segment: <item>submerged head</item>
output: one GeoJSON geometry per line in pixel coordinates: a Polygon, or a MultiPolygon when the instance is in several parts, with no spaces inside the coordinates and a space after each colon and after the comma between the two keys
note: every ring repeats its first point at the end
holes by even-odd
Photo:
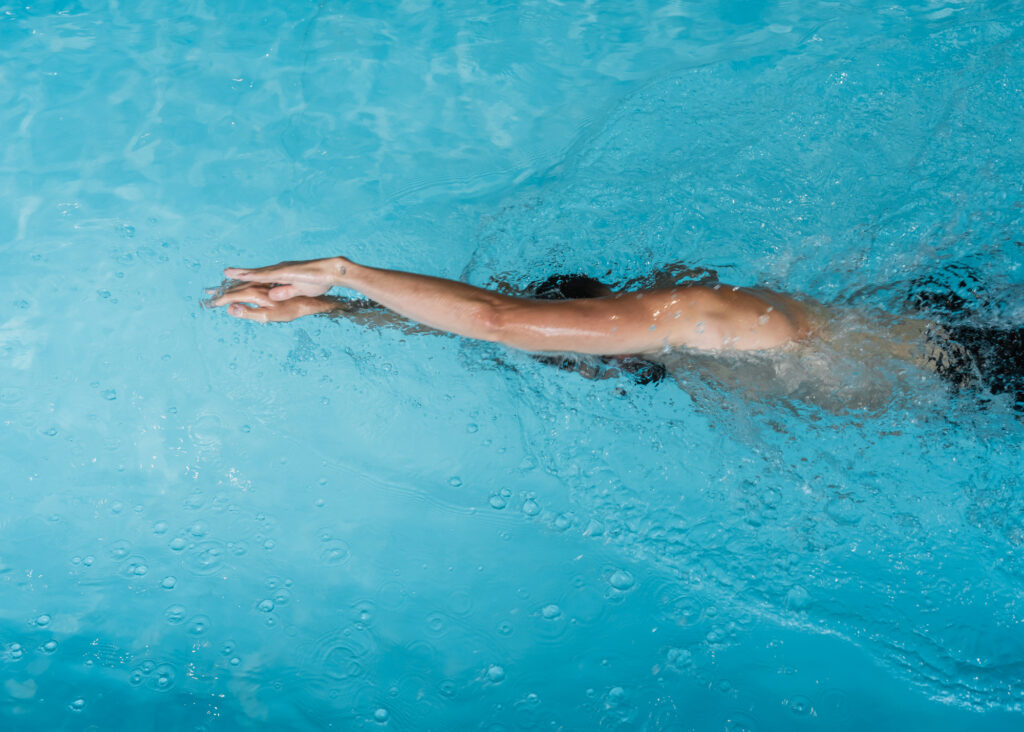
{"type": "Polygon", "coordinates": [[[598,280],[588,276],[579,274],[556,274],[542,281],[532,283],[527,289],[533,298],[548,300],[583,299],[602,297],[612,294],[611,288],[598,280]]]}

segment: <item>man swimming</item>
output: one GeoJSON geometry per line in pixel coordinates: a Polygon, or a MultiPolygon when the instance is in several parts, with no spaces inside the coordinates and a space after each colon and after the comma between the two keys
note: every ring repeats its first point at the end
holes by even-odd
{"type": "MultiPolygon", "coordinates": [[[[394,324],[397,316],[429,329],[502,344],[535,354],[538,359],[595,378],[596,372],[558,354],[588,354],[629,373],[642,384],[660,380],[672,355],[681,352],[718,358],[733,356],[721,372],[736,373],[740,355],[768,355],[773,377],[792,376],[796,362],[800,384],[817,379],[832,393],[847,388],[850,381],[836,370],[837,362],[851,358],[869,370],[884,370],[891,359],[910,362],[939,374],[957,389],[987,387],[992,393],[1009,392],[1020,409],[1024,402],[1024,331],[1019,328],[1004,329],[966,326],[931,303],[929,317],[891,317],[866,321],[861,315],[838,314],[809,299],[802,300],[775,291],[722,284],[708,270],[671,269],[649,278],[642,289],[616,292],[595,279],[580,275],[557,275],[532,285],[526,294],[510,294],[432,276],[363,266],[341,256],[307,261],[286,262],[254,269],[226,268],[226,286],[210,291],[212,306],[226,306],[231,316],[261,322],[283,322],[314,314],[340,315],[371,324],[394,324]],[[373,303],[325,296],[334,286],[356,290],[373,303]]],[[[861,379],[866,371],[857,365],[850,374],[861,379]]]]}

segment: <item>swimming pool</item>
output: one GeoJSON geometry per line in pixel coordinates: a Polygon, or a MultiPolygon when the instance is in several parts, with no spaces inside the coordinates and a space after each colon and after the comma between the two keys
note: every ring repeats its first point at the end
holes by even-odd
{"type": "Polygon", "coordinates": [[[623,280],[677,260],[712,267],[734,284],[766,284],[858,310],[900,311],[908,282],[952,264],[972,267],[1000,305],[993,318],[1022,320],[1024,8],[1020,2],[820,3],[397,3],[191,3],[173,12],[158,2],[0,4],[0,416],[4,509],[0,517],[0,715],[4,729],[864,729],[1019,729],[1024,709],[1024,509],[1020,422],[1005,401],[952,396],[934,376],[886,373],[893,395],[882,407],[828,411],[795,396],[768,397],[727,387],[698,368],[656,388],[582,379],[491,345],[315,320],[273,327],[239,322],[199,306],[223,267],[333,254],[485,284],[497,278],[521,285],[558,270],[623,280]]]}

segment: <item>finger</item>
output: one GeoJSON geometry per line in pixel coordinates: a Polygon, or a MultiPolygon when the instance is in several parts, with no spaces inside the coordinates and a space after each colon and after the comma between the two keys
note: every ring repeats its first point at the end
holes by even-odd
{"type": "Polygon", "coordinates": [[[251,269],[227,268],[223,271],[226,277],[246,282],[275,283],[275,275],[269,271],[271,267],[265,268],[251,269]]]}
{"type": "Polygon", "coordinates": [[[300,282],[273,288],[270,292],[270,297],[275,300],[283,300],[298,296],[317,297],[326,293],[331,289],[329,285],[300,282]]]}
{"type": "Polygon", "coordinates": [[[228,314],[236,318],[261,322],[267,322],[268,317],[267,313],[264,309],[248,307],[242,304],[235,303],[231,305],[227,310],[228,314]]]}
{"type": "Polygon", "coordinates": [[[233,292],[250,288],[262,288],[266,289],[267,285],[257,283],[243,282],[232,279],[226,279],[219,287],[206,289],[206,293],[211,296],[211,302],[224,295],[233,292]]]}
{"type": "Polygon", "coordinates": [[[299,294],[296,287],[292,285],[284,285],[270,289],[268,293],[269,299],[273,301],[281,301],[289,299],[299,294]]]}
{"type": "Polygon", "coordinates": [[[221,306],[234,303],[250,303],[263,306],[268,306],[274,303],[269,299],[266,289],[258,286],[249,288],[235,290],[225,293],[213,301],[213,306],[221,306]]]}

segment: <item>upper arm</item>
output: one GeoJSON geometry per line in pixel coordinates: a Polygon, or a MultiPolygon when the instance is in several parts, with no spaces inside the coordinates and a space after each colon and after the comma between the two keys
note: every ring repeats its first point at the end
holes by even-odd
{"type": "Polygon", "coordinates": [[[545,301],[503,298],[497,306],[489,338],[523,350],[542,351],[570,351],[598,355],[654,353],[667,348],[684,346],[705,350],[758,350],[774,348],[801,337],[799,303],[769,292],[722,286],[717,288],[692,285],[629,293],[601,298],[560,301],[545,301]]]}
{"type": "Polygon", "coordinates": [[[654,352],[668,346],[686,345],[685,326],[694,318],[695,312],[683,313],[681,304],[679,318],[668,311],[675,299],[669,291],[647,291],[600,298],[559,301],[547,301],[512,298],[498,302],[492,312],[491,339],[519,349],[534,351],[569,351],[599,355],[654,352]]]}

